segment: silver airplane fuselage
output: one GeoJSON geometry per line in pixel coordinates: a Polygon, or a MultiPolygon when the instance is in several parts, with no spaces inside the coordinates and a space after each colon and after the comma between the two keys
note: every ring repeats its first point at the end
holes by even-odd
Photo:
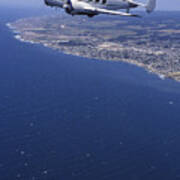
{"type": "MultiPolygon", "coordinates": [[[[44,0],[45,4],[49,6],[55,7],[59,7],[65,9],[66,12],[72,15],[77,15],[75,14],[83,15],[87,15],[91,17],[92,16],[97,15],[102,13],[103,14],[123,15],[124,16],[134,16],[133,14],[129,14],[129,10],[132,8],[135,8],[139,6],[142,6],[146,8],[146,5],[145,5],[141,3],[134,2],[133,0],[44,0]],[[125,9],[127,13],[119,12],[116,11],[121,9],[125,9]]],[[[154,9],[155,3],[156,0],[148,0],[149,2],[150,12],[152,8],[153,9],[154,9]]]]}

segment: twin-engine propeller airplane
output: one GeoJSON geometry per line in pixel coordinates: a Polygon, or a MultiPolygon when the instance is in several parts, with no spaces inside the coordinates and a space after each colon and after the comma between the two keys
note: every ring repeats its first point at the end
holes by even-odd
{"type": "Polygon", "coordinates": [[[139,6],[145,8],[147,13],[150,13],[155,9],[156,5],[156,0],[148,0],[147,4],[139,3],[141,2],[136,2],[132,0],[44,0],[45,4],[48,6],[55,7],[59,7],[64,9],[68,14],[75,15],[86,15],[90,17],[101,14],[106,14],[117,15],[126,16],[139,17],[139,15],[135,14],[131,14],[130,11],[131,8],[135,8],[139,6]],[[127,12],[122,12],[118,10],[120,9],[125,9],[126,11],[127,12]]]}

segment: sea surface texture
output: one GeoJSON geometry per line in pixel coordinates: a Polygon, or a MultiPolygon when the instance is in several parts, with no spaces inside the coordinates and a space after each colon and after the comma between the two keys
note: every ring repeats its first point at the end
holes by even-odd
{"type": "Polygon", "coordinates": [[[43,14],[37,10],[31,10],[0,9],[0,180],[125,180],[180,180],[180,84],[170,79],[162,80],[158,76],[151,74],[136,66],[120,62],[100,61],[72,56],[63,54],[40,45],[20,42],[14,38],[14,34],[7,28],[6,23],[25,17],[43,14]]]}

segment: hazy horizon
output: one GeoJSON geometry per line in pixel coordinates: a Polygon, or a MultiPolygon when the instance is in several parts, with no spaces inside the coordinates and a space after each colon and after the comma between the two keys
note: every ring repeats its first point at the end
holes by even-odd
{"type": "MultiPolygon", "coordinates": [[[[42,8],[44,7],[44,3],[43,0],[29,0],[28,2],[23,0],[13,0],[15,1],[7,0],[1,0],[0,7],[1,5],[5,6],[9,5],[7,6],[20,7],[28,7],[26,6],[34,7],[36,6],[38,8],[42,8]]],[[[161,10],[166,11],[164,10],[171,11],[179,11],[180,9],[180,0],[174,0],[173,4],[172,1],[170,4],[169,0],[158,0],[157,3],[157,10],[161,10]]],[[[146,0],[137,0],[135,1],[144,2],[145,4],[146,0]]]]}

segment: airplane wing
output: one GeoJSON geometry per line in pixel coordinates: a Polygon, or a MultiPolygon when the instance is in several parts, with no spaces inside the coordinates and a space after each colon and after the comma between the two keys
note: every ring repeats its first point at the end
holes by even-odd
{"type": "Polygon", "coordinates": [[[141,17],[139,15],[127,13],[119,11],[109,10],[101,8],[89,7],[91,6],[87,7],[84,7],[85,10],[90,11],[97,14],[105,14],[118,15],[122,16],[137,17],[141,17]]]}

